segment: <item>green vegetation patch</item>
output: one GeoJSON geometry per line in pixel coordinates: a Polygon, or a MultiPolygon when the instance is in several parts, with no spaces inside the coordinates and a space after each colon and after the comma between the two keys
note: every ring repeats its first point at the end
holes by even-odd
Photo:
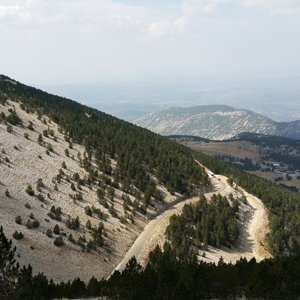
{"type": "Polygon", "coordinates": [[[223,246],[229,247],[233,246],[237,239],[239,234],[238,225],[238,204],[237,200],[232,199],[232,207],[229,203],[228,199],[219,195],[213,195],[209,202],[204,196],[201,196],[199,201],[194,206],[193,204],[185,205],[181,215],[173,215],[170,219],[170,223],[166,230],[166,236],[175,252],[178,257],[185,257],[187,254],[192,252],[196,255],[199,249],[206,249],[208,245],[214,246],[219,248],[223,246]]]}

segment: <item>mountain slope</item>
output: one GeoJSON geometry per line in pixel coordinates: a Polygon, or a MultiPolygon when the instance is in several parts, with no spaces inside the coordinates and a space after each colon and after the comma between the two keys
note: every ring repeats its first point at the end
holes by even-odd
{"type": "Polygon", "coordinates": [[[174,107],[150,114],[136,120],[135,123],[140,126],[148,129],[163,135],[189,135],[216,140],[222,140],[230,138],[242,132],[251,132],[270,135],[279,135],[294,138],[300,138],[300,121],[285,123],[278,123],[264,116],[248,110],[238,109],[224,105],[208,105],[206,106],[198,106],[186,108],[174,107]]]}
{"type": "Polygon", "coordinates": [[[169,141],[124,121],[118,119],[96,110],[67,99],[49,94],[39,90],[18,83],[6,77],[2,76],[2,80],[0,79],[0,91],[8,98],[10,97],[18,101],[21,101],[28,110],[36,113],[39,115],[44,114],[50,117],[54,122],[58,124],[60,130],[66,134],[71,141],[83,144],[90,158],[93,154],[97,161],[99,167],[109,173],[106,169],[106,158],[103,154],[116,159],[117,163],[117,171],[115,175],[120,181],[128,180],[139,188],[143,190],[147,188],[146,184],[149,180],[147,173],[154,173],[155,176],[170,189],[183,193],[188,192],[200,182],[206,180],[199,171],[192,158],[191,154],[186,148],[175,146],[175,143],[169,141]],[[190,172],[186,175],[185,169],[190,172]]]}
{"type": "Polygon", "coordinates": [[[191,152],[187,149],[150,132],[70,100],[55,96],[19,83],[4,76],[0,76],[0,202],[1,224],[8,235],[14,235],[14,242],[17,246],[20,263],[31,264],[35,272],[43,272],[56,281],[71,279],[78,276],[85,281],[94,275],[100,278],[109,274],[122,258],[127,249],[145,226],[149,220],[177,197],[192,194],[208,184],[206,173],[194,162],[191,152]]]}
{"type": "MultiPolygon", "coordinates": [[[[19,108],[19,103],[8,101],[5,107],[0,105],[0,111],[9,116],[8,110],[14,106],[17,114],[22,120],[23,127],[13,126],[13,132],[8,132],[5,124],[0,124],[1,151],[0,158],[1,181],[0,186],[0,201],[1,223],[8,235],[12,236],[15,231],[22,232],[24,238],[15,242],[18,248],[18,261],[22,264],[31,263],[35,272],[42,272],[56,281],[72,279],[80,273],[80,278],[87,280],[92,276],[102,277],[111,270],[111,264],[117,263],[132,240],[138,232],[138,228],[125,228],[118,219],[111,216],[109,209],[104,207],[98,202],[97,188],[94,184],[92,191],[86,183],[79,184],[73,180],[74,174],[78,174],[82,181],[88,176],[88,172],[81,166],[79,155],[83,158],[85,150],[81,145],[73,143],[72,150],[62,134],[58,132],[56,124],[43,117],[43,121],[38,119],[36,115],[27,113],[19,108]],[[83,251],[87,251],[87,243],[92,239],[91,230],[86,226],[88,221],[95,229],[101,221],[104,225],[105,235],[103,245],[94,249],[83,255],[83,251]],[[46,153],[46,147],[37,142],[39,135],[49,128],[53,131],[55,138],[43,136],[43,142],[52,144],[53,152],[46,153]],[[64,241],[64,247],[56,247],[53,242],[59,235],[54,233],[54,228],[58,224],[64,241]],[[108,216],[100,218],[96,213],[89,217],[85,212],[85,207],[93,207],[100,210],[103,215],[108,216]],[[80,222],[79,228],[75,229],[68,228],[67,221],[78,217],[80,222]],[[111,254],[106,250],[115,247],[109,239],[118,239],[118,248],[111,254]],[[28,225],[35,220],[40,223],[37,228],[32,228],[28,225]],[[27,194],[28,185],[32,187],[34,195],[27,194]],[[60,209],[61,214],[50,214],[55,210],[60,209]],[[38,182],[41,177],[43,187],[38,187],[38,182]],[[34,131],[27,128],[29,124],[33,124],[34,131]],[[73,238],[73,243],[69,239],[70,233],[73,238]],[[65,149],[68,149],[69,157],[65,153],[65,149]],[[16,222],[18,216],[21,221],[16,222]],[[45,119],[48,124],[43,124],[45,119]],[[5,196],[7,191],[10,196],[5,196]],[[78,200],[74,200],[75,194],[78,200]],[[83,264],[88,268],[82,268],[83,264]]],[[[115,190],[114,208],[121,217],[123,213],[121,199],[122,191],[115,190]]],[[[144,226],[145,222],[140,218],[135,218],[137,225],[144,226]]]]}

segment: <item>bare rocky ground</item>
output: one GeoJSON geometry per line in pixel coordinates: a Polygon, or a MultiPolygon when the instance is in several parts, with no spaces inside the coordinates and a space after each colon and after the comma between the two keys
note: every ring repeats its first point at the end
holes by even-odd
{"type": "MultiPolygon", "coordinates": [[[[31,264],[35,273],[42,272],[47,276],[57,282],[62,280],[66,281],[78,277],[86,281],[93,276],[100,278],[107,276],[121,260],[133,242],[148,222],[148,218],[138,213],[134,216],[134,222],[127,221],[124,225],[118,218],[112,217],[107,209],[98,203],[97,186],[83,186],[81,192],[84,200],[74,200],[69,196],[76,193],[71,188],[71,183],[63,179],[60,183],[53,181],[60,169],[71,178],[74,173],[78,173],[83,179],[88,173],[81,167],[80,158],[84,158],[84,147],[75,143],[71,149],[63,134],[59,132],[57,125],[44,116],[39,120],[36,114],[24,112],[16,102],[9,101],[6,106],[0,105],[0,111],[8,115],[8,109],[14,108],[17,114],[22,120],[24,126],[13,126],[13,130],[10,134],[5,123],[0,124],[0,213],[1,219],[0,223],[4,228],[6,235],[11,238],[16,229],[24,234],[24,238],[20,240],[13,239],[13,243],[17,246],[17,258],[21,265],[31,264]],[[86,227],[86,223],[89,219],[93,227],[97,227],[99,222],[103,222],[105,230],[104,246],[90,252],[83,252],[79,246],[68,241],[68,237],[71,232],[76,242],[80,236],[88,241],[92,238],[90,232],[86,227]],[[51,239],[45,234],[48,229],[53,229],[56,224],[60,226],[65,245],[59,248],[53,244],[56,234],[51,239]],[[95,216],[88,216],[84,211],[84,207],[94,205],[109,217],[104,221],[95,216]],[[66,227],[65,221],[69,217],[74,218],[79,217],[81,225],[79,230],[72,230],[66,227]],[[62,221],[53,220],[47,215],[53,205],[62,209],[62,221]],[[41,224],[37,229],[27,229],[26,224],[30,214],[41,224]],[[43,146],[37,142],[39,134],[48,129],[53,130],[55,139],[51,136],[43,137],[43,146]],[[45,186],[38,193],[36,184],[41,177],[45,186]],[[35,196],[31,196],[26,193],[27,185],[31,185],[35,192],[35,196]],[[48,142],[53,146],[53,152],[45,153],[48,142]],[[23,224],[19,225],[15,221],[16,216],[20,216],[23,224]],[[40,193],[46,199],[40,202],[36,196],[40,193]],[[27,128],[31,121],[34,131],[27,128]],[[65,152],[66,148],[69,152],[69,158],[65,152]],[[61,167],[64,162],[67,169],[61,167]],[[24,135],[28,134],[27,139],[24,135]]],[[[119,216],[125,216],[121,198],[123,192],[115,188],[114,207],[119,216]]],[[[163,207],[155,202],[151,212],[153,215],[163,207]]],[[[173,199],[164,188],[160,187],[169,202],[173,199]]],[[[114,168],[115,162],[110,162],[114,168]]],[[[129,195],[132,201],[135,198],[129,195]]]]}

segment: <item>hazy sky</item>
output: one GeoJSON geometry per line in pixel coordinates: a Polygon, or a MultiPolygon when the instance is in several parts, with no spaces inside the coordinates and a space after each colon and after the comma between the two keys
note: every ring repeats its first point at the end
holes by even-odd
{"type": "Polygon", "coordinates": [[[298,76],[300,72],[300,0],[124,0],[0,0],[0,72],[23,82],[43,84],[113,83],[148,81],[167,82],[182,80],[186,81],[204,78],[248,78],[298,76]]]}

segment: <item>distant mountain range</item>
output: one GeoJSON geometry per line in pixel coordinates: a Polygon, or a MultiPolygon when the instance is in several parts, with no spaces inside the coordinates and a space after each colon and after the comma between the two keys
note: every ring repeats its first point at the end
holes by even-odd
{"type": "Polygon", "coordinates": [[[162,135],[186,135],[197,136],[213,140],[223,140],[231,138],[241,133],[246,132],[287,137],[296,139],[300,139],[300,120],[291,122],[277,122],[269,118],[249,110],[241,109],[236,109],[230,106],[224,105],[204,105],[206,106],[182,107],[173,107],[149,114],[136,120],[134,123],[140,126],[162,135]]]}

